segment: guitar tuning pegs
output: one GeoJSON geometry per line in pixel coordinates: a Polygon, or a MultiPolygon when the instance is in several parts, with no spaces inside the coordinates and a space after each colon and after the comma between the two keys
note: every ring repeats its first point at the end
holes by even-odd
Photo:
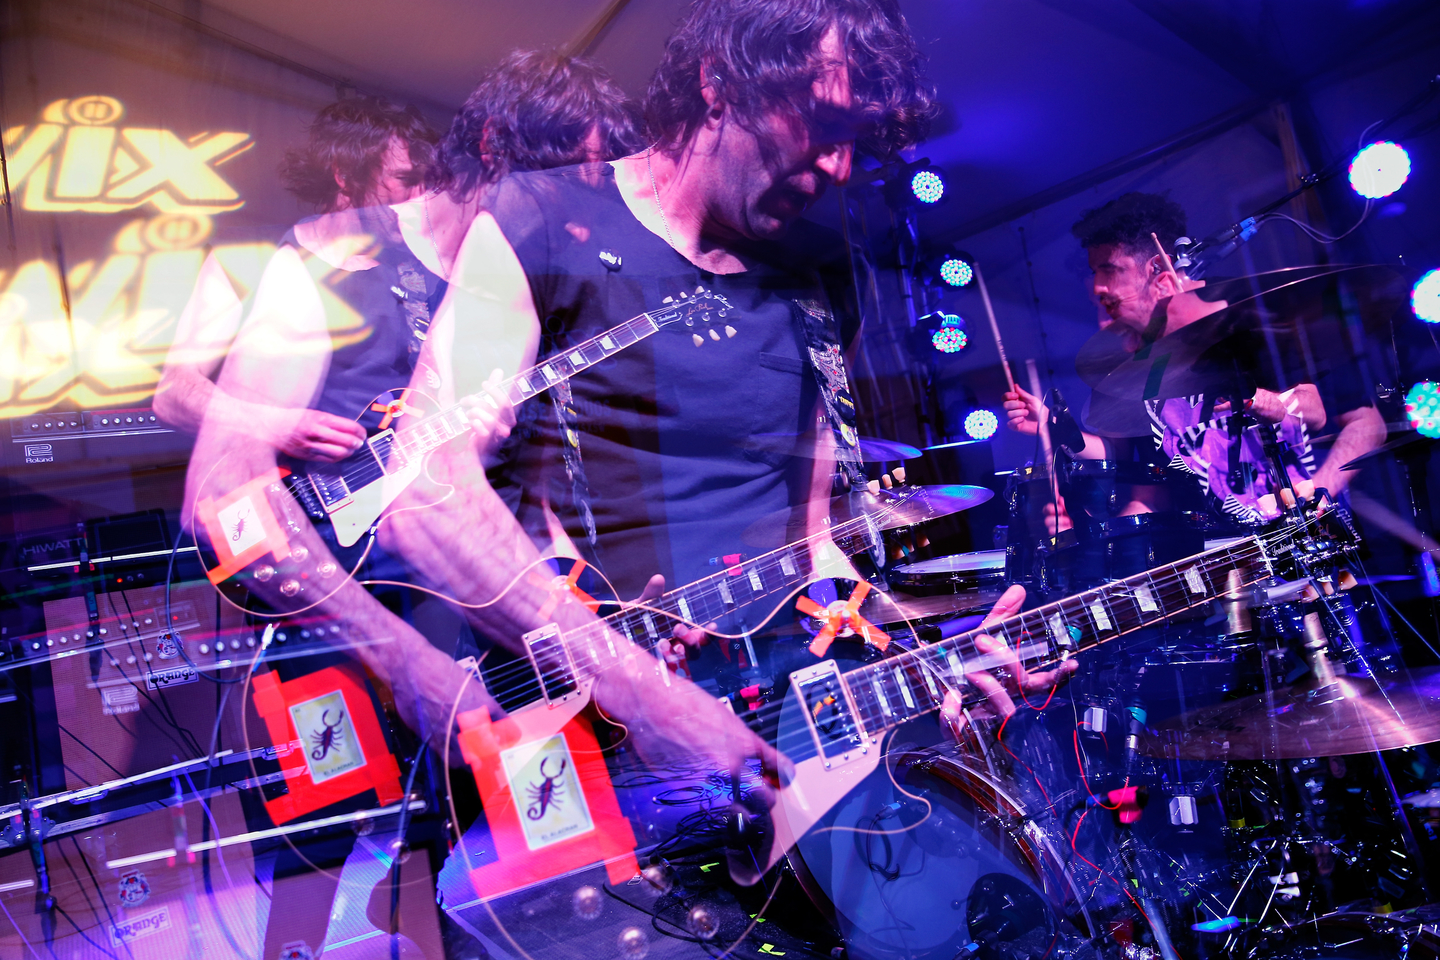
{"type": "Polygon", "coordinates": [[[891,475],[893,476],[896,483],[904,484],[906,475],[904,466],[897,466],[891,471],[891,475]]]}
{"type": "Polygon", "coordinates": [[[880,488],[880,480],[870,480],[867,485],[867,487],[872,495],[878,495],[880,488]]]}
{"type": "Polygon", "coordinates": [[[674,302],[674,298],[669,296],[663,298],[662,303],[668,304],[674,302]]]}
{"type": "Polygon", "coordinates": [[[692,334],[692,338],[695,345],[697,347],[703,346],[704,340],[700,335],[696,334],[692,334]]]}
{"type": "Polygon", "coordinates": [[[1347,569],[1340,570],[1337,578],[1338,584],[1341,590],[1348,590],[1358,585],[1358,580],[1353,572],[1347,569]]]}
{"type": "Polygon", "coordinates": [[[892,488],[893,484],[891,476],[888,474],[883,474],[880,479],[881,485],[887,490],[892,488]]]}
{"type": "Polygon", "coordinates": [[[721,340],[719,333],[712,328],[708,331],[710,336],[712,340],[717,341],[721,340]]]}
{"type": "MultiPolygon", "coordinates": [[[[738,333],[733,326],[726,324],[725,329],[727,338],[733,338],[738,333]]],[[[723,318],[724,314],[722,311],[721,315],[723,318]]]]}

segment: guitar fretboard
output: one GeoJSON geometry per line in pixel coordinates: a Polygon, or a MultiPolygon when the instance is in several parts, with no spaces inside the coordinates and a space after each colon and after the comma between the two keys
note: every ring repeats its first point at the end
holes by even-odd
{"type": "Polygon", "coordinates": [[[865,730],[872,736],[938,708],[943,700],[946,679],[956,685],[967,672],[976,672],[1002,665],[998,658],[981,656],[975,648],[975,639],[984,634],[1007,643],[1027,669],[1043,666],[1206,603],[1230,592],[1229,571],[1241,570],[1240,583],[1247,586],[1270,574],[1269,563],[1258,537],[1210,551],[1013,616],[999,623],[844,673],[842,680],[852,697],[865,730]]]}
{"type": "Polygon", "coordinates": [[[860,517],[838,524],[824,532],[748,560],[739,561],[707,577],[671,591],[645,604],[645,609],[628,608],[569,632],[564,639],[578,670],[584,675],[594,675],[615,664],[621,655],[614,646],[610,630],[651,653],[660,639],[671,637],[676,626],[682,623],[702,625],[722,618],[765,597],[790,591],[813,578],[811,546],[819,537],[827,535],[849,556],[865,550],[876,520],[860,517]]]}
{"type": "MultiPolygon", "coordinates": [[[[658,331],[662,326],[680,317],[682,305],[642,314],[510,378],[499,385],[499,391],[516,405],[577,374],[658,331]]],[[[469,430],[470,423],[462,406],[455,405],[426,419],[395,436],[387,451],[398,468],[412,462],[469,430]]]]}

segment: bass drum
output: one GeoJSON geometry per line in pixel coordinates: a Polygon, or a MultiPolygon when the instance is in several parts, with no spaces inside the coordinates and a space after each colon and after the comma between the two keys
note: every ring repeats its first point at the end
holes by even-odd
{"type": "Polygon", "coordinates": [[[820,908],[833,916],[851,960],[951,960],[958,956],[980,960],[1041,960],[1045,957],[1089,957],[1092,926],[1059,852],[1064,841],[1051,836],[1027,816],[1022,804],[986,773],[959,757],[949,745],[892,755],[796,844],[789,856],[797,876],[820,908]]]}

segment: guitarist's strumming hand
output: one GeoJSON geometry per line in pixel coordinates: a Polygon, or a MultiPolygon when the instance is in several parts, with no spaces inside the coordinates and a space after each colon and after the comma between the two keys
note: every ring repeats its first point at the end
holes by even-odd
{"type": "Polygon", "coordinates": [[[360,447],[366,439],[366,431],[357,422],[319,410],[270,407],[254,404],[259,420],[256,433],[278,450],[297,459],[312,461],[337,462],[348,456],[360,447]]]}
{"type": "Polygon", "coordinates": [[[464,408],[475,436],[476,449],[486,467],[493,466],[500,447],[509,436],[516,423],[515,409],[509,400],[499,388],[505,379],[503,371],[496,367],[482,385],[483,392],[462,398],[458,403],[464,408]]]}
{"type": "MultiPolygon", "coordinates": [[[[1001,640],[982,634],[975,641],[977,652],[988,659],[992,657],[1001,661],[1001,665],[991,670],[966,673],[965,678],[985,698],[982,703],[971,707],[971,715],[983,709],[984,714],[1004,719],[1016,713],[1015,695],[1027,699],[1037,696],[1043,701],[1054,688],[1066,681],[1079,666],[1074,660],[1066,660],[1055,669],[1043,672],[1030,672],[1022,664],[1017,653],[1001,640]]],[[[982,623],[981,628],[1003,621],[1019,612],[1025,600],[1025,588],[1015,584],[1005,591],[982,623]]],[[[968,719],[958,692],[950,690],[946,694],[940,713],[942,720],[958,738],[968,719]]]]}

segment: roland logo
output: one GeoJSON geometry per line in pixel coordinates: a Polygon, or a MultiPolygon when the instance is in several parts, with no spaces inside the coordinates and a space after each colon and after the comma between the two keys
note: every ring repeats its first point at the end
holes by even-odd
{"type": "Polygon", "coordinates": [[[54,462],[53,444],[47,443],[24,445],[25,462],[29,464],[54,462]]]}

